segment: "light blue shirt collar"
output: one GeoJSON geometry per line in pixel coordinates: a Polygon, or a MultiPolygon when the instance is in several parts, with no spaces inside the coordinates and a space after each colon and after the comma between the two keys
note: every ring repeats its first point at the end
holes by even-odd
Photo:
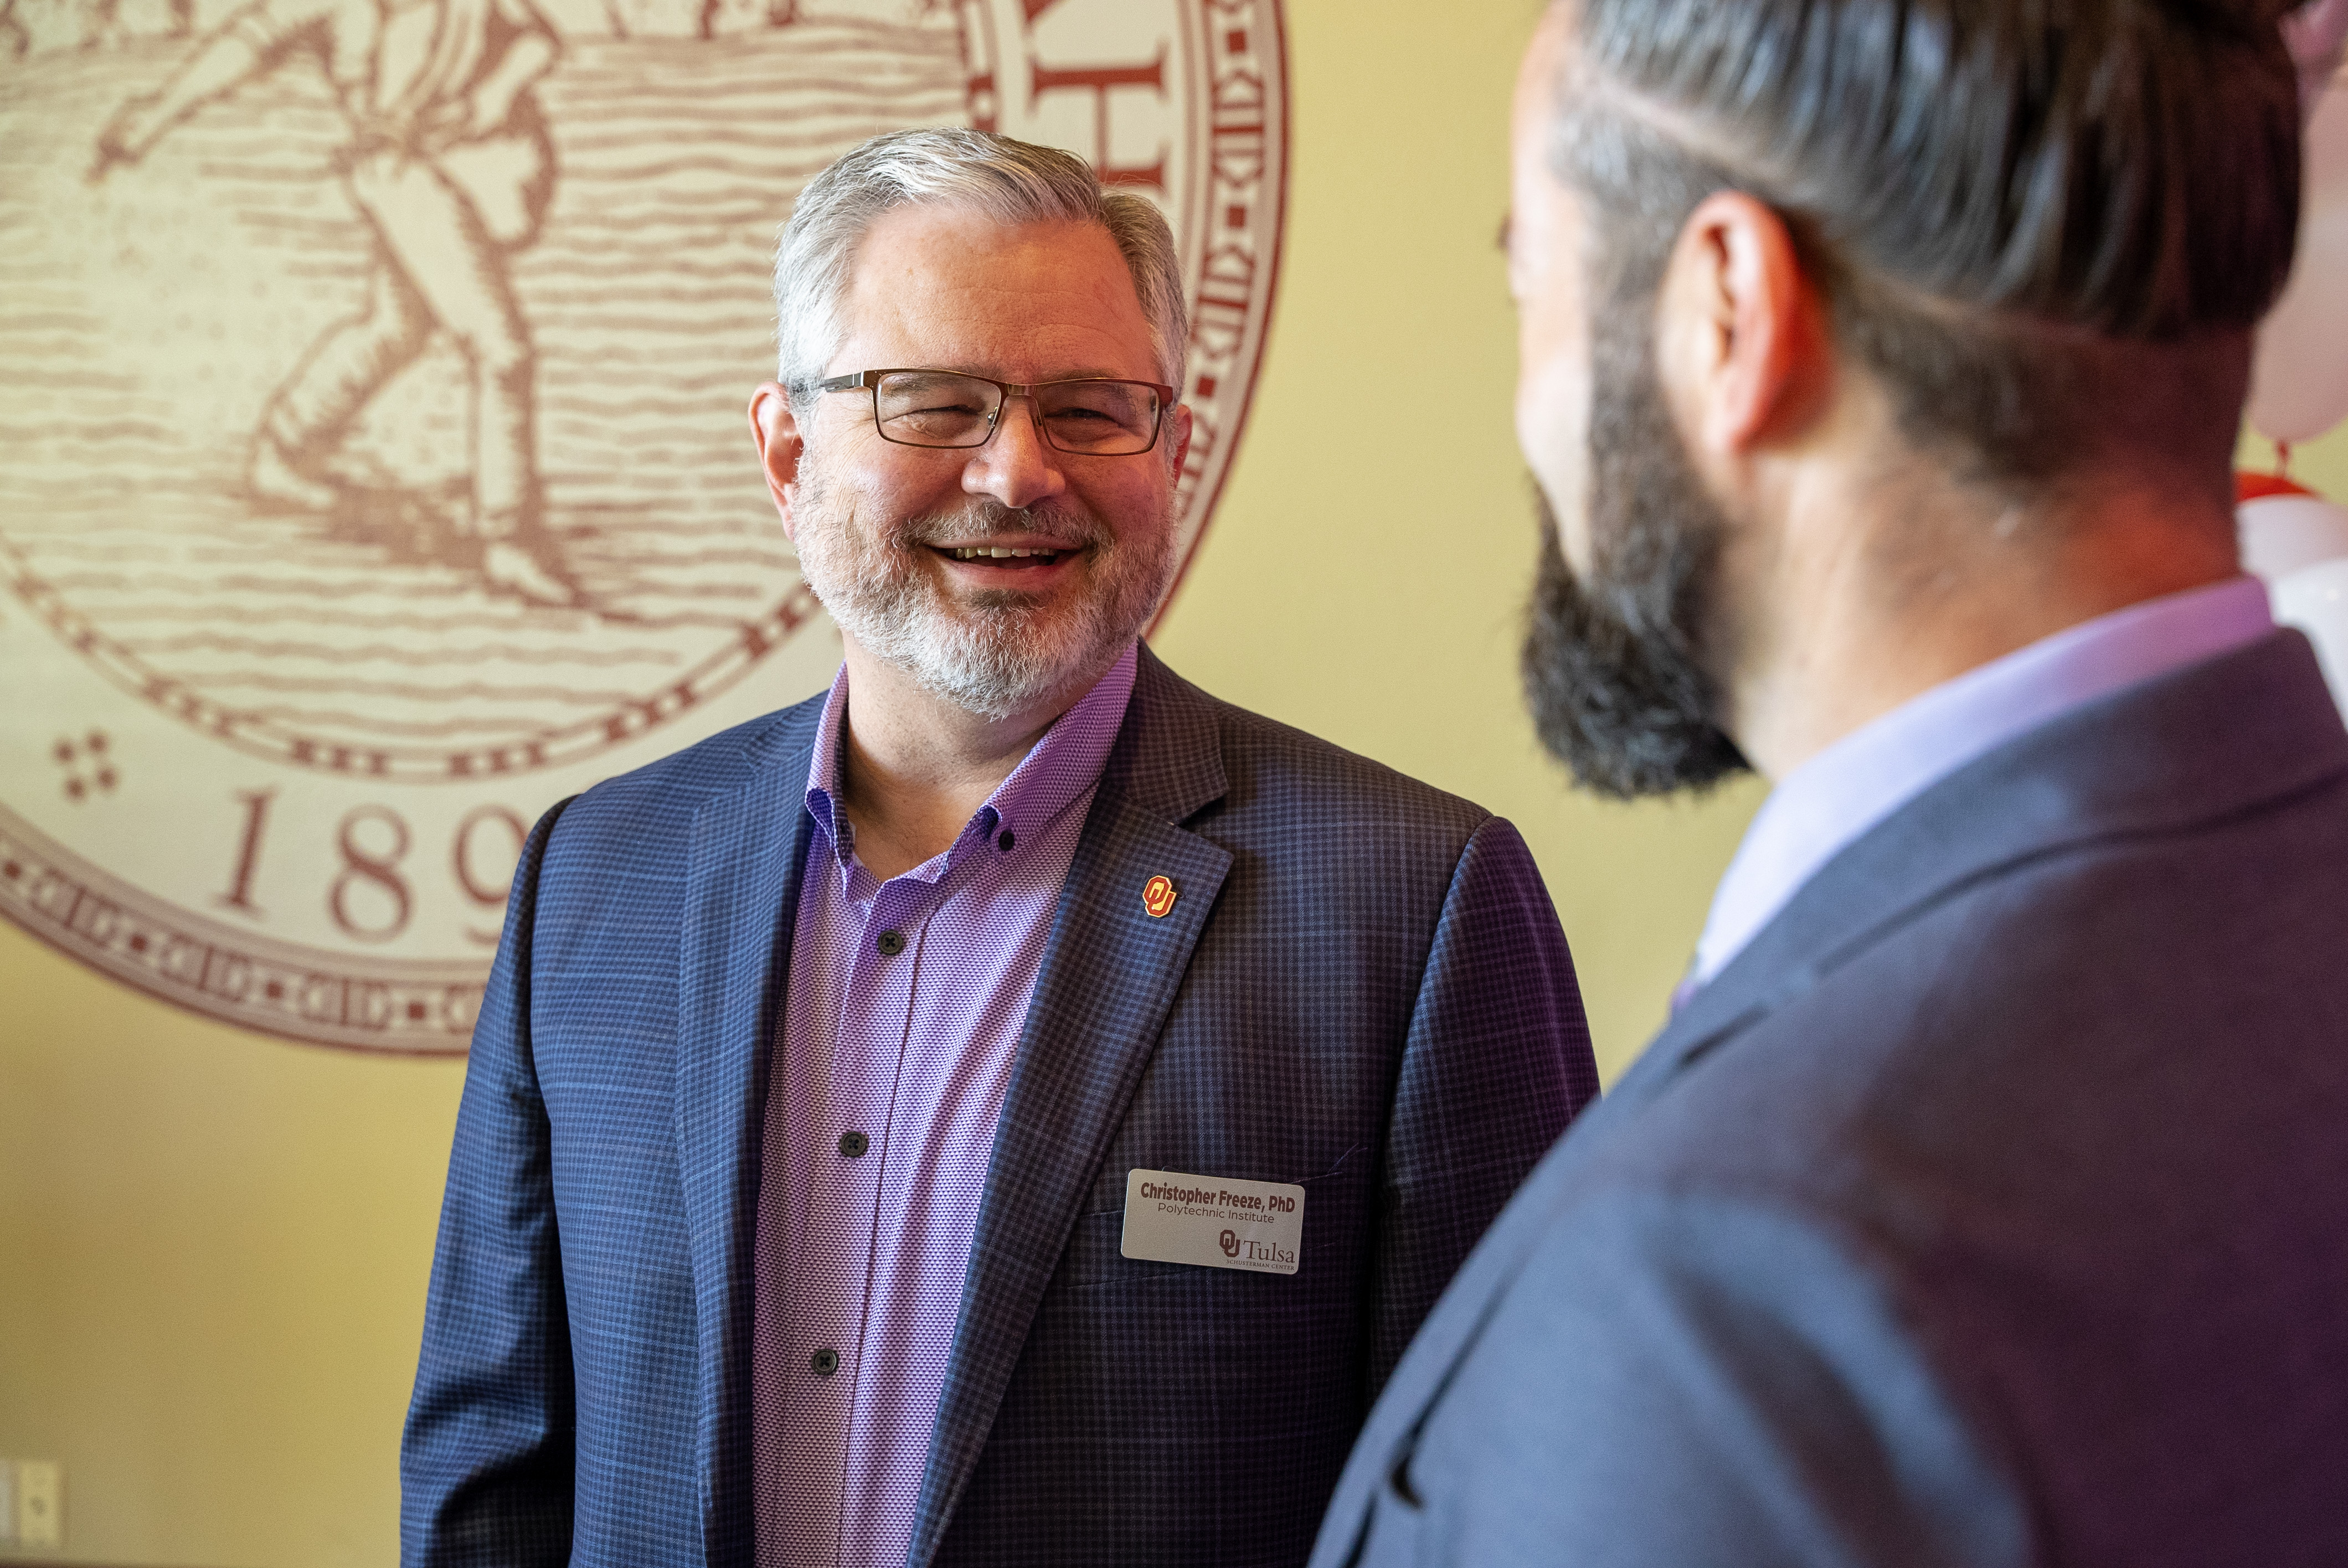
{"type": "Polygon", "coordinates": [[[2141,602],[2064,630],[1932,688],[1835,743],[1786,775],[1760,809],[1717,888],[1684,993],[1717,976],[1819,868],[1894,810],[1972,760],[2077,706],[2127,687],[2246,645],[2273,630],[2265,587],[2254,578],[2240,578],[2141,602]]]}

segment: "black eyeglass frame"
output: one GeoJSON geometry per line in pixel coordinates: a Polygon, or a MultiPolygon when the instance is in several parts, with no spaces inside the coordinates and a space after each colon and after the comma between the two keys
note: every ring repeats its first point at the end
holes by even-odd
{"type": "Polygon", "coordinates": [[[1179,388],[1163,384],[1105,377],[1073,377],[1043,384],[1010,384],[973,374],[932,367],[890,367],[836,376],[818,382],[814,389],[820,394],[861,389],[869,391],[875,429],[883,441],[921,450],[977,450],[989,443],[997,430],[1003,413],[1014,396],[1027,396],[1033,407],[1041,408],[1035,395],[1051,387],[1089,384],[1144,387],[1158,395],[1157,412],[1148,444],[1134,451],[1107,454],[1070,449],[1058,445],[1040,417],[1036,421],[1039,436],[1055,451],[1078,456],[1140,456],[1154,450],[1162,436],[1166,414],[1176,405],[1179,388]],[[880,384],[884,377],[900,374],[949,375],[995,386],[1003,395],[987,421],[985,433],[978,442],[948,446],[902,441],[887,435],[877,401],[880,384]]]}

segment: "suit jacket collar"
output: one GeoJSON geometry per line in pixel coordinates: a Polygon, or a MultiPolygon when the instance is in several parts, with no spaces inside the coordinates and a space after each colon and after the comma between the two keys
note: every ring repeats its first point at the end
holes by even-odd
{"type": "Polygon", "coordinates": [[[2088,843],[2174,830],[2281,799],[2348,770],[2348,742],[2305,637],[2281,630],[2243,648],[2089,702],[1992,752],[1932,786],[1828,861],[1714,981],[1697,991],[1649,1047],[1633,1076],[1657,1086],[1713,1047],[1815,985],[1875,938],[1973,883],[2034,858],[2088,843]]]}
{"type": "Polygon", "coordinates": [[[695,1280],[698,1387],[695,1389],[696,1472],[706,1563],[745,1568],[754,1560],[749,1366],[760,1141],[772,1041],[778,1029],[802,874],[813,826],[803,800],[823,701],[819,697],[782,712],[744,749],[745,781],[703,803],[692,819],[679,938],[678,1012],[674,1113],[679,1171],[695,1280]]]}
{"type": "Polygon", "coordinates": [[[1044,1293],[1151,1053],[1232,857],[1225,850],[1179,825],[1226,793],[1219,724],[1211,701],[1173,675],[1144,648],[1130,705],[1087,817],[1058,907],[995,1137],[909,1558],[910,1568],[927,1568],[941,1546],[954,1507],[977,1463],[1044,1293]],[[1177,901],[1161,917],[1144,910],[1143,887],[1158,876],[1171,878],[1177,901]]]}

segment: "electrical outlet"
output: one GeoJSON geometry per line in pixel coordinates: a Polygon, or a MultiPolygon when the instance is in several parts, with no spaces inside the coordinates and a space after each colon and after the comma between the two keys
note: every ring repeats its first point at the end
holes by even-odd
{"type": "Polygon", "coordinates": [[[61,1547],[63,1543],[62,1513],[62,1466],[56,1461],[21,1460],[15,1466],[18,1544],[25,1547],[61,1547]]]}

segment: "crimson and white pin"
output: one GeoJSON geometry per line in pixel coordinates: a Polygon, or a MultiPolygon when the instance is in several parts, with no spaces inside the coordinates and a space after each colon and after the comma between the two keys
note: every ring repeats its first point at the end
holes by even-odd
{"type": "Polygon", "coordinates": [[[1152,876],[1144,887],[1142,893],[1142,901],[1145,911],[1151,918],[1162,918],[1171,910],[1177,901],[1178,892],[1170,878],[1163,875],[1152,876]]]}

